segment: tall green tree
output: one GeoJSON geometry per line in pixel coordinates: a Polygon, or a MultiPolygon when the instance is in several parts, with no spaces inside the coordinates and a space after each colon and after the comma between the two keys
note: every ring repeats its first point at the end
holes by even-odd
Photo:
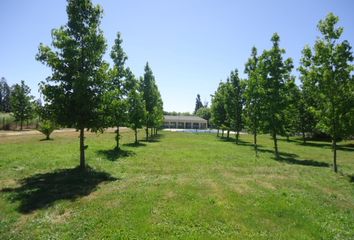
{"type": "Polygon", "coordinates": [[[330,12],[324,20],[321,20],[317,26],[322,36],[316,40],[312,51],[310,47],[305,47],[301,63],[300,71],[304,77],[302,78],[305,84],[309,85],[311,89],[318,99],[316,110],[319,121],[317,127],[324,132],[330,135],[332,140],[333,160],[333,167],[335,172],[338,172],[337,163],[337,141],[353,134],[354,130],[353,120],[354,116],[354,101],[353,58],[351,46],[347,40],[341,41],[340,40],[344,28],[336,26],[339,20],[339,18],[330,12]]]}
{"type": "Polygon", "coordinates": [[[276,33],[274,33],[271,39],[273,45],[271,49],[267,51],[264,51],[259,60],[261,77],[263,78],[262,83],[262,87],[264,91],[264,96],[262,100],[264,107],[265,126],[267,131],[270,132],[274,142],[274,149],[275,157],[279,159],[279,154],[277,142],[277,135],[284,133],[284,111],[286,107],[286,99],[284,99],[284,92],[286,92],[286,83],[290,78],[290,74],[293,67],[292,60],[289,58],[283,61],[283,54],[285,54],[285,50],[279,47],[280,36],[276,33]]]}
{"type": "Polygon", "coordinates": [[[158,100],[158,93],[155,81],[155,78],[151,69],[148,63],[146,63],[144,70],[144,77],[140,79],[140,84],[141,90],[145,104],[146,115],[145,122],[146,139],[148,142],[149,136],[149,128],[153,128],[156,122],[155,123],[156,112],[156,108],[158,100]]]}
{"type": "Polygon", "coordinates": [[[11,107],[10,98],[11,90],[8,84],[7,83],[6,79],[3,76],[0,81],[0,113],[1,111],[6,112],[11,112],[11,107]]]}
{"type": "Polygon", "coordinates": [[[102,127],[101,114],[99,110],[102,103],[102,94],[104,90],[104,79],[102,79],[103,55],[106,49],[106,42],[102,32],[99,28],[103,11],[99,5],[93,5],[90,0],[68,0],[68,4],[66,9],[68,17],[67,24],[57,29],[52,30],[52,43],[53,49],[41,43],[36,59],[52,69],[52,75],[47,78],[46,82],[42,82],[41,87],[45,102],[49,106],[56,117],[56,121],[59,125],[74,127],[80,131],[80,167],[85,169],[85,150],[87,147],[84,143],[84,129],[97,129],[102,127]]]}
{"type": "Polygon", "coordinates": [[[24,121],[32,118],[34,109],[32,108],[32,104],[33,96],[30,95],[31,90],[30,89],[24,82],[25,81],[21,81],[21,84],[16,84],[12,86],[12,88],[11,92],[12,92],[10,101],[11,103],[11,108],[16,121],[20,121],[20,129],[22,132],[23,128],[23,123],[24,121]]]}
{"type": "Polygon", "coordinates": [[[135,144],[139,144],[138,143],[137,133],[138,129],[143,127],[146,113],[145,110],[145,106],[142,94],[139,90],[140,90],[139,84],[135,77],[131,74],[129,74],[127,79],[127,83],[128,81],[130,85],[130,90],[127,97],[128,109],[128,123],[129,127],[133,129],[135,134],[135,144]]]}
{"type": "Polygon", "coordinates": [[[219,136],[219,129],[222,129],[224,132],[227,115],[225,107],[225,97],[227,89],[227,83],[221,82],[220,82],[218,87],[216,91],[212,97],[211,106],[211,121],[214,127],[218,128],[217,136],[219,136]]]}
{"type": "Polygon", "coordinates": [[[203,107],[203,103],[202,102],[199,94],[197,94],[197,96],[195,106],[194,115],[196,115],[197,111],[201,108],[203,107]]]}
{"type": "Polygon", "coordinates": [[[264,90],[262,87],[262,79],[260,73],[258,56],[256,47],[252,48],[251,56],[245,65],[245,70],[244,72],[248,75],[248,79],[246,81],[245,94],[244,92],[245,102],[245,120],[247,128],[252,132],[253,136],[253,142],[256,155],[257,157],[258,155],[257,139],[257,135],[262,129],[262,115],[263,117],[262,108],[262,101],[264,94],[264,90]]]}
{"type": "Polygon", "coordinates": [[[241,80],[238,75],[238,70],[236,69],[236,70],[231,72],[230,77],[230,79],[228,91],[229,98],[227,102],[225,108],[226,106],[227,115],[230,120],[231,126],[230,124],[231,129],[235,131],[236,133],[236,144],[238,144],[239,140],[239,133],[242,129],[243,125],[242,117],[243,118],[244,95],[245,84],[241,80]]]}
{"type": "Polygon", "coordinates": [[[301,93],[299,87],[296,85],[294,76],[293,78],[292,76],[286,83],[285,90],[283,98],[284,98],[286,102],[286,106],[284,110],[284,133],[287,138],[287,141],[289,141],[290,136],[293,136],[298,132],[300,124],[300,114],[301,106],[299,105],[301,102],[301,93]]]}
{"type": "MultiPolygon", "coordinates": [[[[109,101],[106,104],[108,112],[108,117],[109,121],[108,125],[112,127],[115,126],[116,128],[116,149],[120,148],[119,144],[120,140],[120,131],[119,127],[127,124],[128,117],[127,112],[128,105],[126,100],[126,96],[128,91],[126,84],[126,75],[128,74],[125,65],[125,63],[128,58],[126,54],[123,50],[122,45],[123,41],[119,32],[118,32],[113,46],[110,55],[113,61],[114,65],[109,77],[108,98],[105,99],[109,101]]],[[[131,74],[131,72],[128,73],[131,74]]]]}

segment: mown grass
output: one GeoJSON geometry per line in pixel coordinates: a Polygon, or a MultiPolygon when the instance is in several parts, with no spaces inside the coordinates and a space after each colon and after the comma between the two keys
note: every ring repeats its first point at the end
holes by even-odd
{"type": "Polygon", "coordinates": [[[122,134],[122,152],[114,151],[114,133],[88,134],[86,141],[89,146],[87,152],[87,162],[90,167],[85,173],[75,168],[78,164],[78,133],[55,133],[52,141],[41,141],[42,135],[4,137],[0,139],[0,239],[354,239],[354,154],[353,142],[342,142],[338,155],[340,174],[334,174],[332,170],[330,142],[310,142],[304,146],[297,138],[289,142],[280,139],[279,145],[282,159],[277,161],[273,157],[271,139],[266,135],[260,137],[260,155],[256,158],[251,144],[252,136],[242,134],[240,145],[217,138],[212,134],[179,133],[164,132],[151,142],[142,142],[138,145],[133,145],[133,135],[130,131],[122,134]]]}

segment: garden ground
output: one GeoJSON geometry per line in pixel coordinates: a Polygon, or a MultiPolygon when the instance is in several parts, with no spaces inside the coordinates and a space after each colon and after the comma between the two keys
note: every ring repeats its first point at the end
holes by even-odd
{"type": "Polygon", "coordinates": [[[295,138],[288,142],[282,138],[279,142],[281,160],[273,159],[272,142],[268,135],[259,136],[260,149],[259,158],[255,157],[252,146],[252,135],[241,135],[241,145],[218,138],[214,134],[196,133],[162,132],[151,142],[141,141],[139,145],[134,145],[132,131],[122,133],[122,152],[115,151],[114,133],[110,132],[102,134],[86,133],[88,170],[83,172],[75,168],[79,163],[78,132],[56,132],[51,141],[42,141],[43,135],[0,136],[0,239],[354,239],[354,152],[353,141],[342,142],[338,152],[339,174],[333,173],[330,143],[310,141],[305,145],[295,138]]]}

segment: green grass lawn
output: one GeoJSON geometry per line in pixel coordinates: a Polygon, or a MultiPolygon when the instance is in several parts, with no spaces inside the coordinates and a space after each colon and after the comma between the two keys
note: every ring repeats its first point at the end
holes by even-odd
{"type": "Polygon", "coordinates": [[[82,172],[74,168],[79,164],[78,133],[55,133],[52,141],[41,141],[42,135],[1,137],[0,142],[0,239],[342,239],[354,239],[354,153],[353,142],[342,142],[338,157],[340,173],[333,174],[330,145],[326,142],[310,142],[303,146],[300,140],[294,139],[289,142],[280,139],[279,144],[282,160],[277,162],[273,157],[271,139],[266,135],[259,137],[261,149],[259,158],[255,158],[252,146],[252,135],[241,135],[242,144],[224,141],[211,134],[177,133],[164,132],[152,142],[143,142],[138,146],[132,145],[134,135],[129,131],[122,136],[123,151],[119,153],[112,150],[115,146],[114,133],[88,134],[86,139],[88,146],[87,155],[88,171],[82,172]]]}

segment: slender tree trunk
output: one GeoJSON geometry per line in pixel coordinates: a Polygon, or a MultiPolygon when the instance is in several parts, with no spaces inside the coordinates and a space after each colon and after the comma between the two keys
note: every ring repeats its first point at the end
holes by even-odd
{"type": "Polygon", "coordinates": [[[24,130],[23,129],[23,119],[21,117],[20,124],[20,131],[24,130]]]}
{"type": "Polygon", "coordinates": [[[85,154],[84,137],[84,128],[80,128],[80,167],[81,169],[85,169],[85,154]]]}
{"type": "Polygon", "coordinates": [[[217,137],[219,137],[219,129],[217,129],[217,137]]]}
{"type": "Polygon", "coordinates": [[[278,160],[279,159],[279,155],[277,141],[277,137],[275,132],[273,132],[273,138],[274,144],[275,156],[278,160]]]}
{"type": "Polygon", "coordinates": [[[336,151],[337,149],[336,138],[333,138],[332,141],[333,158],[333,162],[334,172],[338,173],[337,172],[338,170],[337,167],[337,156],[336,151]]]}
{"type": "Polygon", "coordinates": [[[149,130],[147,125],[145,130],[146,134],[146,141],[150,140],[149,139],[149,130]]]}
{"type": "Polygon", "coordinates": [[[303,144],[306,144],[306,140],[305,131],[302,131],[303,144]]]}
{"type": "Polygon", "coordinates": [[[120,133],[119,126],[117,126],[116,135],[116,149],[119,150],[120,148],[120,133]]]}
{"type": "Polygon", "coordinates": [[[224,130],[222,128],[222,139],[224,136],[224,130]]]}
{"type": "Polygon", "coordinates": [[[227,140],[229,140],[229,138],[230,130],[227,130],[227,140]]]}
{"type": "Polygon", "coordinates": [[[153,136],[153,128],[150,128],[150,138],[154,137],[153,136]]]}
{"type": "Polygon", "coordinates": [[[134,131],[135,129],[135,144],[138,144],[137,135],[137,129],[135,127],[134,131]]]}
{"type": "Polygon", "coordinates": [[[256,155],[257,156],[258,156],[258,152],[257,139],[257,133],[255,130],[254,135],[254,147],[256,155]]]}
{"type": "Polygon", "coordinates": [[[288,134],[286,137],[287,138],[287,142],[289,142],[290,141],[289,136],[288,134]]]}
{"type": "Polygon", "coordinates": [[[236,144],[240,143],[239,142],[239,131],[236,131],[236,144]]]}

